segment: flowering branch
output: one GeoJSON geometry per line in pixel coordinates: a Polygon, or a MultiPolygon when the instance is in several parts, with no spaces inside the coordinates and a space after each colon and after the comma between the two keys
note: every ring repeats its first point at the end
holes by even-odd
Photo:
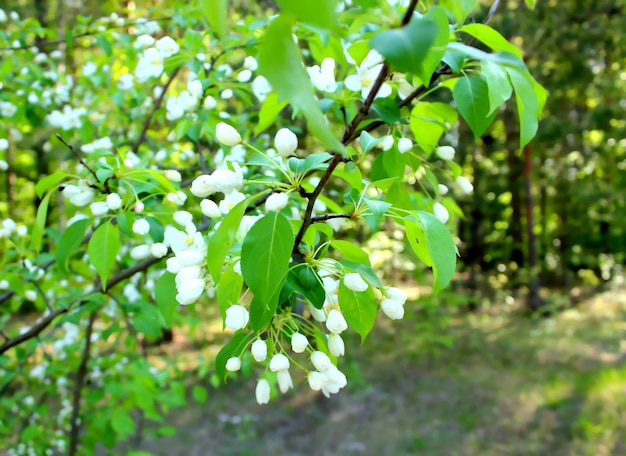
{"type": "MultiPolygon", "coordinates": [[[[12,348],[28,340],[37,336],[46,328],[50,325],[55,318],[66,313],[72,309],[72,305],[65,308],[58,309],[48,314],[26,332],[8,340],[0,346],[0,355],[12,348]]],[[[151,257],[129,268],[122,270],[108,280],[106,286],[107,290],[137,273],[144,271],[161,260],[161,258],[151,257]]],[[[86,294],[101,293],[104,289],[101,283],[97,283],[91,291],[86,294]]],[[[88,301],[79,300],[79,307],[88,301]]]]}
{"type": "Polygon", "coordinates": [[[343,214],[329,214],[311,217],[311,223],[315,223],[329,220],[334,219],[344,218],[348,219],[352,219],[356,216],[355,215],[351,213],[347,213],[343,214]]]}

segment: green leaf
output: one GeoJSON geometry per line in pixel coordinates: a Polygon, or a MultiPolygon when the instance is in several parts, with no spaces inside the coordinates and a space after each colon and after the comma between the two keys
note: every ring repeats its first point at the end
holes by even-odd
{"type": "Polygon", "coordinates": [[[499,32],[487,25],[480,23],[471,23],[473,24],[468,24],[459,29],[459,30],[472,36],[483,43],[494,51],[505,51],[514,55],[521,61],[523,61],[523,55],[519,48],[507,41],[499,32]]]}
{"type": "Polygon", "coordinates": [[[239,332],[234,334],[233,338],[220,350],[215,359],[216,373],[221,382],[225,380],[227,373],[225,366],[228,359],[234,356],[239,357],[249,344],[254,335],[246,332],[239,332]]]}
{"type": "Polygon", "coordinates": [[[360,134],[359,142],[362,149],[364,153],[366,153],[373,149],[373,148],[384,140],[384,137],[379,138],[375,138],[370,134],[364,130],[360,134]]]}
{"type": "Polygon", "coordinates": [[[236,237],[237,232],[249,202],[247,199],[238,204],[225,216],[220,225],[214,234],[210,236],[207,248],[207,267],[214,281],[218,284],[222,272],[222,268],[225,259],[236,237]]]}
{"type": "Polygon", "coordinates": [[[437,102],[419,102],[413,108],[411,112],[410,123],[410,129],[419,145],[423,148],[428,149],[433,149],[437,146],[442,135],[448,131],[448,125],[453,125],[457,122],[458,114],[456,110],[451,106],[445,103],[437,102]]]}
{"type": "Polygon", "coordinates": [[[471,13],[474,8],[476,1],[474,0],[439,0],[438,4],[450,12],[453,16],[458,24],[463,24],[468,15],[471,13]]]}
{"type": "Polygon", "coordinates": [[[271,22],[261,42],[259,49],[259,72],[266,77],[276,92],[287,100],[300,112],[305,116],[309,128],[316,138],[331,150],[344,152],[345,148],[333,134],[326,122],[313,91],[309,77],[302,64],[302,59],[298,49],[293,40],[292,32],[293,16],[282,14],[271,22]]]}
{"type": "Polygon", "coordinates": [[[333,240],[331,243],[331,247],[338,251],[342,256],[342,257],[351,262],[365,264],[369,266],[370,264],[369,258],[369,254],[356,245],[352,242],[340,240],[333,240]]]}
{"type": "Polygon", "coordinates": [[[352,187],[358,191],[361,191],[363,188],[362,176],[360,170],[353,162],[349,162],[344,164],[343,163],[338,166],[333,173],[333,175],[342,179],[346,181],[352,187]]]}
{"type": "Polygon", "coordinates": [[[204,17],[215,31],[219,37],[225,37],[228,31],[228,11],[227,13],[228,0],[199,0],[199,5],[202,10],[204,17]]]}
{"type": "Polygon", "coordinates": [[[251,317],[251,325],[254,330],[258,330],[264,327],[275,313],[280,292],[286,279],[289,267],[289,262],[294,244],[294,235],[289,222],[284,216],[276,211],[266,215],[254,224],[244,239],[241,252],[241,270],[245,281],[254,296],[250,309],[251,317]]]}
{"type": "Polygon", "coordinates": [[[492,62],[484,61],[481,65],[481,73],[486,82],[487,82],[489,95],[489,115],[496,110],[496,109],[510,98],[512,94],[512,88],[506,68],[492,62]]]}
{"type": "Polygon", "coordinates": [[[525,3],[528,8],[532,10],[534,10],[536,2],[535,0],[525,0],[525,3]]]}
{"type": "Polygon", "coordinates": [[[92,221],[90,218],[78,220],[68,227],[64,232],[58,244],[56,252],[56,263],[62,273],[66,273],[69,258],[81,244],[87,228],[92,221]]]}
{"type": "Polygon", "coordinates": [[[305,297],[316,308],[321,309],[325,301],[326,295],[321,279],[315,271],[304,264],[302,264],[290,270],[287,279],[287,283],[298,293],[305,297]]]}
{"type": "Polygon", "coordinates": [[[445,287],[451,280],[455,271],[456,263],[456,247],[449,231],[444,224],[431,214],[423,211],[415,211],[412,216],[403,218],[408,240],[415,253],[425,264],[433,269],[434,281],[433,287],[435,294],[445,287]]]}
{"type": "Polygon", "coordinates": [[[64,179],[69,175],[63,171],[58,171],[50,175],[44,177],[36,184],[35,188],[37,196],[41,198],[44,193],[52,187],[60,183],[64,179]]]}
{"type": "Polygon", "coordinates": [[[489,91],[487,84],[483,79],[472,76],[464,76],[459,79],[455,85],[453,92],[453,97],[462,116],[467,122],[472,130],[476,139],[480,137],[492,122],[495,117],[495,111],[490,114],[489,91]]]}
{"type": "Polygon", "coordinates": [[[30,248],[35,251],[39,252],[41,246],[42,240],[47,218],[47,215],[50,197],[51,197],[52,193],[47,193],[41,202],[37,210],[36,220],[31,233],[31,237],[30,248]]]}
{"type": "Polygon", "coordinates": [[[428,86],[432,75],[439,64],[445,52],[445,46],[449,40],[448,21],[445,11],[439,7],[434,7],[425,15],[421,18],[412,20],[409,24],[399,28],[384,31],[376,35],[370,42],[370,46],[380,52],[386,59],[390,66],[399,71],[412,73],[416,75],[428,86]]]}
{"type": "Polygon", "coordinates": [[[288,13],[296,17],[301,21],[325,29],[334,29],[337,25],[336,15],[335,11],[337,0],[278,0],[276,1],[284,12],[288,13]]]}
{"type": "Polygon", "coordinates": [[[157,281],[155,289],[155,296],[158,308],[167,328],[172,328],[176,308],[178,307],[178,303],[176,299],[177,289],[176,291],[175,275],[168,272],[165,272],[157,281]]]}
{"type": "Polygon", "coordinates": [[[375,322],[377,309],[377,301],[371,286],[366,290],[362,292],[356,292],[347,288],[342,281],[339,286],[338,295],[338,300],[342,313],[350,327],[356,331],[361,337],[362,343],[373,328],[375,322]]]}
{"type": "Polygon", "coordinates": [[[390,98],[378,98],[374,100],[372,105],[372,109],[380,118],[384,122],[391,125],[401,122],[402,116],[400,110],[396,101],[390,98]]]}
{"type": "Polygon", "coordinates": [[[243,284],[243,277],[234,270],[235,263],[231,263],[220,277],[217,287],[217,298],[223,322],[225,321],[226,309],[233,305],[238,303],[243,284]]]}
{"type": "Polygon", "coordinates": [[[492,53],[488,53],[478,49],[459,42],[450,42],[447,47],[448,51],[455,53],[481,61],[490,61],[509,67],[517,68],[523,70],[526,68],[522,60],[519,59],[516,55],[509,52],[503,51],[492,53]]]}
{"type": "Polygon", "coordinates": [[[279,95],[273,91],[266,98],[259,113],[259,120],[254,130],[254,136],[258,135],[263,131],[274,123],[277,117],[283,109],[287,106],[288,102],[287,100],[283,100],[279,101],[279,95]]]}
{"type": "Polygon", "coordinates": [[[135,425],[134,421],[128,412],[124,410],[117,409],[114,413],[111,419],[111,426],[118,436],[122,438],[129,435],[133,435],[135,431],[135,425]]]}
{"type": "Polygon", "coordinates": [[[205,388],[199,385],[195,385],[192,389],[192,395],[195,401],[201,404],[204,404],[208,398],[208,394],[205,388]]]}
{"type": "Polygon", "coordinates": [[[111,43],[105,36],[101,35],[97,35],[96,40],[97,43],[99,47],[105,51],[106,55],[110,57],[112,54],[113,49],[111,43]]]}
{"type": "Polygon", "coordinates": [[[100,277],[102,284],[103,290],[106,291],[106,281],[110,276],[116,261],[116,256],[120,248],[120,239],[118,227],[108,222],[105,222],[97,228],[90,240],[88,246],[89,262],[94,266],[100,277]]]}
{"type": "Polygon", "coordinates": [[[370,210],[374,215],[379,217],[383,216],[391,206],[393,205],[387,202],[364,197],[363,201],[370,210]]]}
{"type": "Polygon", "coordinates": [[[521,73],[512,69],[507,68],[509,79],[515,91],[520,127],[520,149],[530,142],[536,134],[538,128],[538,124],[545,99],[545,89],[535,82],[529,73],[521,73]]]}

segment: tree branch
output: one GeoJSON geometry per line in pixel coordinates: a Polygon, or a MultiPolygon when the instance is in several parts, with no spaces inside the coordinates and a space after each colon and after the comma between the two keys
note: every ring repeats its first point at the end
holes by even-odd
{"type": "MultiPolygon", "coordinates": [[[[70,311],[74,306],[70,305],[70,307],[58,309],[48,314],[26,332],[8,340],[0,346],[0,355],[13,347],[39,335],[42,331],[50,325],[55,318],[70,311]]],[[[106,287],[107,290],[137,273],[146,270],[151,266],[159,262],[162,258],[151,257],[129,268],[122,270],[108,280],[106,287]]],[[[103,292],[103,288],[101,283],[97,283],[91,291],[84,295],[103,292]]],[[[78,307],[82,306],[86,301],[80,299],[78,302],[78,307]]]]}
{"type": "Polygon", "coordinates": [[[90,315],[89,322],[86,329],[85,342],[80,364],[78,369],[75,383],[73,391],[72,410],[69,436],[69,443],[68,456],[75,456],[78,449],[80,426],[79,419],[80,411],[80,407],[82,392],[88,370],[87,369],[90,356],[91,337],[97,313],[97,311],[93,311],[90,315]]]}

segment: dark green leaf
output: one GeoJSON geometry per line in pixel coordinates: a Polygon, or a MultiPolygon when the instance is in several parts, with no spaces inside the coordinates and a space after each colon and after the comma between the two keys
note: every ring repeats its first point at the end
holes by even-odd
{"type": "Polygon", "coordinates": [[[481,78],[470,76],[465,76],[460,78],[454,86],[453,97],[456,103],[460,113],[467,122],[472,130],[476,139],[480,138],[483,133],[492,122],[495,116],[495,112],[490,113],[489,93],[487,83],[481,78]]]}
{"type": "Polygon", "coordinates": [[[512,94],[512,88],[506,68],[492,62],[484,61],[481,65],[481,73],[488,85],[489,99],[489,112],[490,114],[495,111],[498,107],[509,99],[512,94]]]}
{"type": "Polygon", "coordinates": [[[400,110],[396,101],[390,98],[377,98],[372,105],[372,109],[380,118],[384,122],[391,125],[401,122],[402,116],[400,110]]]}
{"type": "Polygon", "coordinates": [[[240,357],[250,342],[254,335],[246,332],[237,332],[233,337],[226,345],[224,345],[215,358],[216,374],[221,381],[225,380],[227,373],[225,366],[230,357],[240,357]]]}
{"type": "Polygon", "coordinates": [[[242,219],[250,201],[246,200],[236,205],[224,218],[215,233],[209,238],[207,252],[207,267],[214,281],[218,284],[222,272],[222,268],[225,259],[234,241],[242,219]]]}
{"type": "Polygon", "coordinates": [[[176,291],[175,275],[168,272],[165,272],[157,281],[155,289],[155,296],[158,308],[168,328],[171,328],[173,323],[176,308],[178,307],[178,303],[176,299],[177,289],[176,291]]]}
{"type": "Polygon", "coordinates": [[[344,285],[342,280],[339,286],[338,297],[338,301],[340,304],[341,311],[350,327],[356,331],[361,337],[362,343],[373,327],[375,322],[377,310],[377,301],[371,286],[366,290],[362,292],[356,292],[349,289],[344,285]]]}
{"type": "Polygon", "coordinates": [[[70,257],[80,245],[85,235],[86,229],[92,221],[90,218],[78,220],[68,227],[64,232],[58,244],[56,255],[56,264],[63,273],[67,273],[67,264],[70,257]]]}
{"type": "Polygon", "coordinates": [[[116,257],[120,247],[120,239],[118,227],[108,222],[105,222],[97,228],[90,240],[88,246],[89,262],[94,266],[100,277],[102,284],[103,290],[106,291],[106,281],[110,276],[116,261],[116,257]]]}
{"type": "Polygon", "coordinates": [[[528,72],[522,73],[513,69],[507,68],[511,84],[515,90],[520,126],[520,148],[522,148],[531,141],[536,134],[538,128],[538,124],[545,99],[545,89],[535,82],[531,75],[528,72]]]}

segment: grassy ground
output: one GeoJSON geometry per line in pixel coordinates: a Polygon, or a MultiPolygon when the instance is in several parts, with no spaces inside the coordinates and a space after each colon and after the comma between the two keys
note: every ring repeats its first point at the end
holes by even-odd
{"type": "Polygon", "coordinates": [[[409,308],[405,320],[395,323],[382,319],[364,346],[354,337],[347,341],[348,356],[341,360],[340,368],[348,375],[349,387],[330,399],[310,392],[304,385],[262,407],[254,402],[254,378],[232,381],[217,390],[207,384],[210,399],[203,405],[193,404],[170,415],[169,423],[178,429],[177,436],[143,442],[143,450],[159,455],[465,455],[568,455],[626,455],[626,295],[613,291],[594,296],[577,307],[549,319],[535,320],[510,314],[451,318],[439,312],[424,312],[424,302],[430,302],[434,308],[443,303],[421,300],[409,308]]]}

